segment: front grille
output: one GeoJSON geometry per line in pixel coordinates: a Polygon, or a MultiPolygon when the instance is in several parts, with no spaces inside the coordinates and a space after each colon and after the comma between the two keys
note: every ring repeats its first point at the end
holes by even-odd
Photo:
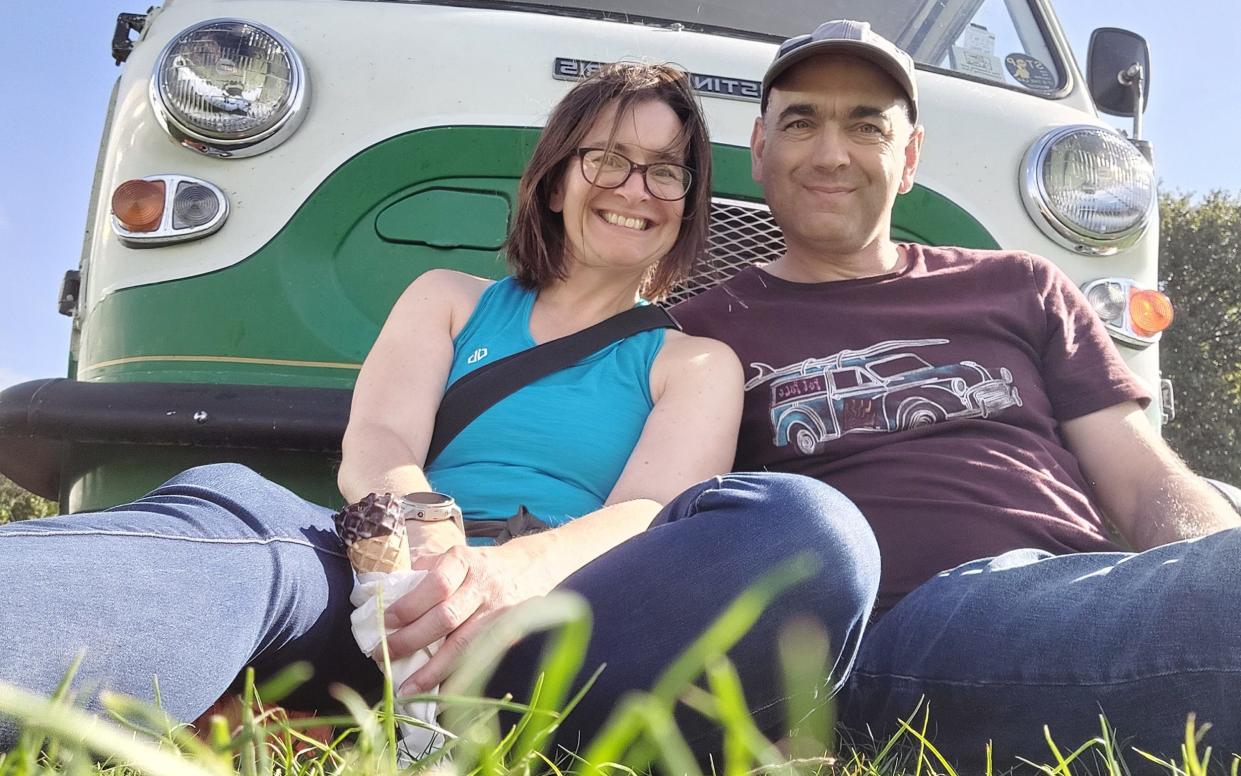
{"type": "Polygon", "coordinates": [[[684,300],[731,277],[743,268],[752,264],[769,262],[779,257],[784,251],[782,232],[773,219],[767,207],[760,204],[721,199],[715,199],[712,204],[707,255],[699,264],[696,273],[672,291],[662,304],[671,305],[684,300]]]}

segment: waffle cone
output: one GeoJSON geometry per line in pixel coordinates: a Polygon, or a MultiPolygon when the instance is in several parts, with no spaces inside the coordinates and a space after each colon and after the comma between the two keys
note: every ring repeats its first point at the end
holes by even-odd
{"type": "Polygon", "coordinates": [[[357,573],[378,572],[389,573],[395,571],[411,569],[411,564],[407,533],[403,528],[385,536],[361,539],[350,543],[346,549],[351,564],[357,573]]]}

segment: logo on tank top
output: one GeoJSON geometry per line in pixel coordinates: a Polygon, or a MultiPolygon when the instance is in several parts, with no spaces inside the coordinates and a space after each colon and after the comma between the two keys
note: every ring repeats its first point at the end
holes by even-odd
{"type": "Polygon", "coordinates": [[[947,339],[885,341],[860,350],[843,350],[823,358],[812,358],[782,367],[751,363],[759,373],[744,385],[747,392],[766,384],[770,392],[770,417],[776,447],[792,445],[805,456],[823,451],[826,444],[847,434],[896,432],[958,418],[986,418],[1006,408],[1023,404],[1008,368],[992,371],[970,360],[935,367],[915,351],[920,348],[949,344],[947,339]]]}
{"type": "Polygon", "coordinates": [[[475,349],[467,359],[467,364],[472,365],[487,357],[489,350],[485,347],[482,347],[475,349]]]}

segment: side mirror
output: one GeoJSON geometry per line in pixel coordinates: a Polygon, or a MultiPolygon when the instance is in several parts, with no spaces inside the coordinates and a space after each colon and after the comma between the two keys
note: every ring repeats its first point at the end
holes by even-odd
{"type": "Polygon", "coordinates": [[[1148,43],[1143,37],[1127,30],[1116,28],[1099,28],[1092,32],[1087,55],[1087,80],[1089,90],[1098,109],[1114,116],[1137,117],[1145,110],[1150,88],[1150,55],[1148,43]]]}

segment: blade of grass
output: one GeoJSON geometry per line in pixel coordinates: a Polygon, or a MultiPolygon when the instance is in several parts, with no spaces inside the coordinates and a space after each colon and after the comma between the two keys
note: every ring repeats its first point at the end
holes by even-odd
{"type": "Polygon", "coordinates": [[[332,696],[342,703],[351,715],[358,730],[355,748],[367,754],[377,753],[381,746],[377,746],[384,738],[382,729],[371,710],[360,695],[352,689],[340,684],[333,684],[330,689],[332,696]]]}
{"type": "Polygon", "coordinates": [[[761,766],[774,767],[779,765],[783,758],[772,742],[768,740],[756,726],[746,704],[740,676],[731,662],[721,656],[708,663],[706,671],[708,685],[717,700],[717,705],[723,729],[725,745],[725,776],[740,776],[750,770],[751,763],[761,766]]]}
{"type": "Polygon", "coordinates": [[[834,704],[826,696],[831,681],[825,670],[829,664],[830,647],[827,633],[821,622],[806,618],[800,618],[782,626],[777,642],[786,709],[786,729],[789,734],[786,749],[792,757],[812,757],[836,750],[835,735],[834,704]]]}
{"type": "MultiPolygon", "coordinates": [[[[577,643],[583,652],[592,621],[589,607],[579,595],[564,591],[553,591],[550,595],[528,601],[498,616],[487,630],[485,638],[478,639],[468,648],[460,663],[442,686],[444,692],[440,697],[442,725],[453,732],[478,723],[473,715],[448,699],[454,696],[480,696],[502,658],[511,645],[536,632],[551,630],[569,630],[569,636],[561,644],[568,648],[577,643]]],[[[526,724],[539,727],[546,734],[548,717],[554,725],[559,716],[542,700],[537,708],[532,704],[526,713],[536,715],[526,724]]],[[[555,666],[556,682],[568,685],[577,670],[566,666],[555,666]]],[[[464,743],[458,748],[464,756],[473,745],[464,743]]],[[[468,772],[471,764],[462,761],[461,767],[468,772]]],[[[492,745],[500,740],[497,732],[492,745]]]]}
{"type": "MultiPolygon", "coordinates": [[[[713,656],[725,654],[753,625],[762,613],[779,594],[811,576],[817,568],[818,561],[809,553],[800,553],[765,573],[727,606],[721,615],[664,670],[649,695],[661,701],[669,712],[676,700],[702,671],[707,661],[713,656]]],[[[647,694],[634,693],[624,697],[589,746],[585,758],[586,776],[595,776],[600,773],[598,763],[618,760],[636,740],[642,731],[642,716],[638,708],[647,694]]]]}
{"type": "MultiPolygon", "coordinates": [[[[924,734],[915,730],[903,720],[897,720],[900,727],[919,741],[920,745],[919,763],[925,756],[925,752],[929,751],[945,770],[945,773],[949,776],[957,776],[955,769],[951,766],[935,746],[928,740],[924,734]]],[[[927,709],[929,713],[929,704],[927,709]]]]}
{"type": "Polygon", "coordinates": [[[701,771],[688,744],[681,735],[671,713],[660,699],[647,695],[637,700],[635,707],[637,716],[644,721],[646,734],[651,738],[667,773],[679,776],[701,776],[701,771]]]}
{"type": "Polygon", "coordinates": [[[86,712],[31,693],[15,686],[0,681],[0,712],[13,717],[45,734],[51,734],[65,741],[76,742],[88,749],[117,758],[151,776],[212,776],[222,773],[141,740],[109,723],[86,712]]]}
{"type": "Polygon", "coordinates": [[[583,757],[583,776],[602,776],[602,764],[620,761],[625,753],[634,743],[642,733],[643,719],[637,708],[645,694],[631,692],[623,696],[613,710],[607,723],[589,744],[583,757]]]}
{"type": "Polygon", "coordinates": [[[700,674],[708,658],[715,654],[724,654],[744,636],[777,596],[793,586],[811,577],[817,570],[819,563],[810,553],[801,553],[768,571],[736,598],[725,610],[663,673],[652,688],[651,694],[670,704],[675,700],[680,691],[700,674]]]}
{"type": "Polygon", "coordinates": [[[398,768],[397,757],[398,753],[396,715],[391,663],[387,640],[387,630],[384,623],[385,607],[382,584],[377,590],[377,601],[376,614],[380,636],[380,646],[382,657],[382,669],[384,678],[381,711],[381,717],[384,737],[387,743],[385,758],[389,773],[396,773],[398,768]]]}
{"type": "Polygon", "coordinates": [[[545,716],[529,715],[522,721],[526,723],[513,748],[514,756],[523,760],[531,751],[545,752],[553,731],[562,717],[554,712],[563,705],[572,687],[572,683],[583,665],[593,625],[593,619],[588,606],[582,616],[566,621],[551,635],[540,665],[541,680],[538,693],[533,697],[531,705],[535,709],[552,713],[545,716]]]}
{"type": "Polygon", "coordinates": [[[267,679],[257,687],[257,695],[267,703],[272,704],[277,704],[284,700],[288,695],[307,682],[313,677],[314,671],[313,667],[309,662],[299,661],[290,664],[281,669],[273,676],[267,679]]]}
{"type": "Polygon", "coordinates": [[[533,599],[513,608],[497,618],[486,631],[486,637],[476,640],[467,650],[460,663],[443,685],[444,695],[480,696],[502,657],[512,644],[533,633],[548,630],[578,621],[590,622],[590,609],[583,598],[567,591],[554,591],[543,598],[533,599]]]}
{"type": "Polygon", "coordinates": [[[926,733],[929,726],[930,704],[928,703],[924,710],[923,719],[921,730],[917,738],[919,747],[915,770],[915,776],[920,776],[924,762],[926,762],[926,758],[925,754],[928,741],[926,733]]]}

